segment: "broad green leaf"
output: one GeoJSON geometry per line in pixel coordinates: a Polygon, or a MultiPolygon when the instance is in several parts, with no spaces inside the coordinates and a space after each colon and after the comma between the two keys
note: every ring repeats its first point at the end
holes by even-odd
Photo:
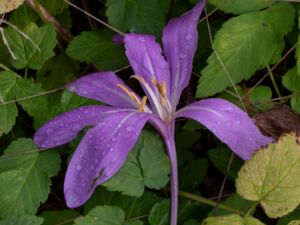
{"type": "Polygon", "coordinates": [[[50,0],[52,1],[44,0],[38,0],[39,3],[49,11],[52,15],[56,15],[57,14],[62,13],[63,10],[68,7],[68,3],[67,5],[64,1],[60,0],[50,0]]]}
{"type": "Polygon", "coordinates": [[[9,44],[16,57],[16,61],[12,59],[13,66],[17,69],[22,69],[27,67],[33,69],[37,70],[41,68],[44,63],[54,55],[53,49],[56,45],[56,34],[53,24],[48,23],[38,28],[36,24],[30,23],[25,31],[29,37],[37,46],[34,46],[33,43],[23,37],[17,31],[10,27],[5,28],[5,34],[9,44]],[[38,50],[37,45],[39,48],[38,50]]]}
{"type": "Polygon", "coordinates": [[[35,145],[31,139],[21,138],[11,143],[4,152],[4,154],[0,160],[0,184],[0,218],[7,217],[11,215],[15,215],[34,214],[37,210],[41,202],[44,202],[47,198],[50,191],[50,186],[51,184],[50,177],[56,175],[60,168],[60,159],[59,155],[55,150],[42,152],[36,149],[35,145]]]}
{"type": "Polygon", "coordinates": [[[278,220],[277,225],[285,225],[294,220],[296,220],[300,218],[300,208],[295,209],[292,213],[290,213],[287,215],[283,217],[278,220]]]}
{"type": "Polygon", "coordinates": [[[80,217],[80,213],[74,210],[59,210],[55,211],[43,211],[41,215],[44,219],[44,221],[43,225],[55,225],[59,224],[68,225],[72,225],[74,220],[80,217]]]}
{"type": "Polygon", "coordinates": [[[75,225],[85,225],[89,224],[98,225],[120,225],[124,224],[125,214],[122,209],[118,207],[104,206],[98,206],[90,211],[87,215],[81,218],[75,220],[75,225]]]}
{"type": "Polygon", "coordinates": [[[168,225],[169,223],[169,215],[170,205],[169,201],[165,200],[164,200],[154,205],[150,212],[148,219],[150,225],[168,225]]]}
{"type": "MultiPolygon", "coordinates": [[[[298,32],[298,42],[296,44],[296,48],[295,57],[297,62],[296,65],[297,71],[297,75],[300,76],[300,33],[298,32]]],[[[299,24],[300,18],[300,12],[298,8],[298,30],[296,31],[299,31],[300,29],[300,22],[299,24]]]]}
{"type": "MultiPolygon", "coordinates": [[[[226,147],[217,147],[219,148],[214,148],[208,151],[208,154],[209,158],[214,165],[218,170],[224,174],[226,174],[228,163],[229,163],[232,152],[226,147]]],[[[243,161],[237,157],[235,155],[231,165],[230,173],[228,174],[228,178],[233,181],[235,181],[237,174],[239,170],[243,164],[243,161]]]]}
{"type": "Polygon", "coordinates": [[[290,222],[286,225],[299,225],[300,224],[300,220],[294,220],[290,222]]]}
{"type": "Polygon", "coordinates": [[[265,225],[262,222],[252,217],[246,217],[244,218],[236,214],[231,214],[233,215],[214,217],[209,217],[202,222],[202,225],[265,225]]]}
{"type": "MultiPolygon", "coordinates": [[[[242,197],[237,194],[234,194],[226,199],[223,203],[224,205],[228,206],[233,209],[236,209],[237,211],[244,212],[246,213],[248,209],[252,206],[253,206],[253,202],[247,200],[242,198],[242,197]]],[[[224,209],[220,208],[217,211],[216,217],[217,216],[219,216],[228,215],[232,213],[224,209]]],[[[212,214],[211,212],[210,217],[212,214]]]]}
{"type": "Polygon", "coordinates": [[[115,175],[109,180],[103,184],[108,190],[113,191],[121,191],[123,194],[131,196],[139,197],[143,194],[144,190],[144,186],[142,173],[136,157],[135,157],[133,153],[129,153],[126,163],[125,163],[116,175],[115,175]]]}
{"type": "Polygon", "coordinates": [[[17,8],[24,3],[25,0],[0,0],[0,14],[8,13],[9,12],[16,9],[17,8]]]}
{"type": "Polygon", "coordinates": [[[16,88],[16,99],[17,101],[28,114],[33,117],[40,117],[41,115],[41,111],[46,110],[47,108],[48,101],[47,100],[47,95],[43,94],[43,89],[42,89],[40,84],[36,83],[35,83],[33,79],[29,79],[19,78],[17,79],[16,88]]]}
{"type": "Polygon", "coordinates": [[[150,209],[152,208],[154,204],[161,200],[161,198],[154,194],[146,190],[143,195],[139,198],[126,196],[121,194],[120,192],[116,192],[108,191],[104,188],[100,186],[96,190],[93,195],[90,199],[84,206],[84,211],[86,212],[90,210],[96,206],[105,205],[117,206],[123,209],[126,214],[126,219],[140,217],[149,213],[150,209]]]}
{"type": "Polygon", "coordinates": [[[199,225],[200,223],[200,222],[194,219],[192,219],[187,221],[182,225],[199,225]]]}
{"type": "Polygon", "coordinates": [[[138,0],[109,0],[105,2],[107,7],[106,15],[110,24],[116,28],[121,30],[124,32],[128,31],[138,33],[146,33],[157,34],[161,33],[163,27],[165,23],[165,18],[168,8],[167,6],[168,2],[164,3],[159,0],[146,0],[142,1],[138,0]]]}
{"type": "Polygon", "coordinates": [[[170,162],[167,156],[164,151],[164,147],[163,143],[159,137],[159,136],[154,133],[150,132],[146,130],[142,134],[142,144],[140,150],[139,161],[141,165],[144,182],[145,186],[149,188],[159,189],[163,187],[167,184],[169,180],[170,166],[170,162]]]}
{"type": "Polygon", "coordinates": [[[292,91],[291,103],[292,109],[299,113],[300,113],[300,77],[297,73],[297,68],[295,67],[291,69],[283,76],[282,81],[282,83],[284,86],[286,88],[291,91],[292,91]]]}
{"type": "Polygon", "coordinates": [[[221,10],[227,13],[240,14],[255,11],[271,6],[272,2],[272,0],[225,0],[227,1],[221,0],[208,0],[209,3],[215,6],[221,10]]]}
{"type": "Polygon", "coordinates": [[[264,110],[268,109],[272,107],[272,99],[271,101],[272,95],[272,91],[270,87],[268,86],[259,85],[251,92],[249,96],[250,102],[253,105],[257,108],[263,110],[264,110]]]}
{"type": "Polygon", "coordinates": [[[16,76],[14,73],[6,71],[2,71],[1,73],[0,71],[0,136],[4,135],[2,134],[7,134],[12,128],[15,123],[16,116],[18,115],[16,104],[13,102],[15,95],[16,76]],[[11,102],[9,103],[5,104],[7,103],[5,102],[11,102]]]}
{"type": "Polygon", "coordinates": [[[106,29],[102,29],[97,31],[93,31],[83,32],[74,38],[69,45],[66,51],[68,55],[75,59],[81,61],[79,62],[93,63],[100,67],[101,69],[106,70],[111,70],[118,69],[127,65],[127,61],[124,52],[123,46],[118,44],[114,44],[112,40],[114,33],[106,29]]]}
{"type": "Polygon", "coordinates": [[[200,138],[201,134],[198,132],[187,130],[181,130],[181,131],[177,133],[175,137],[176,141],[176,145],[177,147],[188,148],[192,147],[195,142],[200,138]]]}
{"type": "Polygon", "coordinates": [[[145,224],[141,221],[128,221],[127,223],[126,221],[124,225],[141,225],[145,224]]]}
{"type": "Polygon", "coordinates": [[[0,225],[39,225],[43,224],[44,219],[42,218],[31,215],[26,215],[22,216],[10,216],[10,217],[5,219],[1,221],[0,220],[0,225]]]}
{"type": "Polygon", "coordinates": [[[269,217],[274,218],[283,216],[294,210],[300,204],[300,181],[299,177],[300,167],[300,151],[299,138],[292,134],[290,134],[280,138],[278,142],[279,143],[271,144],[266,148],[262,149],[255,153],[251,159],[246,162],[239,172],[236,182],[237,193],[241,195],[244,198],[253,201],[258,201],[262,206],[269,217]]]}
{"type": "Polygon", "coordinates": [[[197,160],[192,160],[188,162],[183,166],[179,169],[179,181],[180,189],[187,191],[191,191],[196,189],[201,183],[207,171],[208,163],[207,159],[195,159],[197,160]]]}
{"type": "Polygon", "coordinates": [[[294,23],[294,8],[288,3],[277,3],[269,9],[263,11],[244,14],[230,19],[224,23],[222,27],[217,33],[214,40],[213,47],[216,51],[218,55],[214,53],[207,60],[208,64],[202,71],[203,75],[199,81],[196,97],[200,98],[214,95],[224,90],[232,85],[231,81],[235,84],[245,79],[249,79],[257,70],[265,68],[268,64],[272,64],[279,60],[284,46],[284,35],[291,30],[294,23]],[[228,74],[224,71],[224,65],[228,74]]]}

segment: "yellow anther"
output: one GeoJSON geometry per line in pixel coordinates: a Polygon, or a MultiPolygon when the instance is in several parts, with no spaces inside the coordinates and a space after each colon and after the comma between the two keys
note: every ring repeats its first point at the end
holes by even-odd
{"type": "Polygon", "coordinates": [[[135,94],[135,93],[129,90],[124,86],[121,84],[117,84],[117,86],[123,90],[138,106],[140,103],[140,102],[138,98],[135,94]]]}
{"type": "Polygon", "coordinates": [[[165,106],[166,104],[167,99],[166,92],[166,85],[165,81],[162,81],[161,84],[154,78],[151,79],[153,80],[151,80],[154,85],[155,85],[157,89],[160,94],[160,100],[162,105],[165,106]]]}
{"type": "Polygon", "coordinates": [[[147,96],[144,96],[138,106],[138,110],[141,112],[144,111],[144,108],[146,104],[147,100],[147,96]]]}

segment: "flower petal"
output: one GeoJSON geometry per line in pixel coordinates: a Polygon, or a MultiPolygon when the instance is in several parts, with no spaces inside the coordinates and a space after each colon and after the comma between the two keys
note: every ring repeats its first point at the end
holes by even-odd
{"type": "Polygon", "coordinates": [[[170,89],[169,85],[170,79],[170,70],[169,65],[166,61],[162,54],[162,50],[159,44],[155,41],[155,37],[151,35],[131,34],[126,34],[124,39],[127,57],[136,75],[142,76],[145,80],[156,93],[158,96],[158,92],[152,81],[154,78],[160,84],[165,81],[166,87],[166,91],[167,97],[169,97],[170,89]]]}
{"type": "Polygon", "coordinates": [[[136,104],[121,88],[116,85],[120,84],[125,87],[131,91],[130,88],[125,85],[123,81],[119,78],[112,72],[99,72],[95,73],[89,74],[71,83],[67,86],[69,90],[76,93],[81,96],[100,101],[113,106],[121,107],[136,108],[136,104]]]}
{"type": "Polygon", "coordinates": [[[64,113],[60,115],[49,121],[36,131],[34,138],[34,141],[37,146],[41,148],[50,148],[64,144],[75,138],[78,132],[80,132],[84,127],[88,126],[92,126],[96,125],[104,120],[108,116],[112,113],[120,110],[113,107],[105,106],[83,106],[72,111],[64,113]]]}
{"type": "Polygon", "coordinates": [[[201,0],[193,9],[189,11],[177,18],[170,21],[165,28],[163,34],[163,45],[165,54],[171,69],[171,84],[170,90],[172,90],[171,95],[171,102],[174,107],[176,106],[179,100],[182,91],[188,84],[192,70],[193,58],[197,47],[198,39],[198,34],[197,30],[198,20],[202,12],[205,5],[206,0],[201,0]]]}
{"type": "Polygon", "coordinates": [[[67,205],[71,208],[77,207],[85,203],[90,197],[97,186],[106,181],[117,172],[126,160],[128,154],[133,148],[144,125],[152,114],[142,113],[135,111],[128,111],[126,112],[120,112],[113,114],[105,119],[103,122],[95,127],[88,130],[75,152],[69,164],[64,183],[64,192],[67,205]]]}
{"type": "Polygon", "coordinates": [[[195,102],[180,110],[176,113],[176,117],[189,117],[203,124],[223,142],[229,146],[238,156],[245,160],[249,159],[252,155],[254,151],[270,143],[272,139],[261,134],[251,118],[243,111],[231,103],[222,99],[208,99],[195,102]]]}

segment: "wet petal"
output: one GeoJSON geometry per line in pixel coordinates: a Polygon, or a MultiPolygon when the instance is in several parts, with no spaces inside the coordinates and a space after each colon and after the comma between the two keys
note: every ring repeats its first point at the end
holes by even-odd
{"type": "Polygon", "coordinates": [[[156,87],[152,84],[152,79],[155,79],[159,83],[166,82],[166,93],[169,98],[170,88],[169,89],[170,72],[169,65],[166,61],[162,54],[162,50],[159,44],[155,41],[155,37],[151,35],[133,34],[127,34],[124,39],[126,50],[126,54],[131,65],[136,75],[142,76],[145,80],[152,88],[158,94],[156,87]]]}
{"type": "Polygon", "coordinates": [[[199,101],[189,105],[177,112],[176,117],[187,117],[196,120],[205,126],[223,142],[229,146],[238,156],[245,160],[249,159],[252,155],[254,151],[270,143],[273,139],[262,135],[250,117],[246,113],[236,106],[229,102],[224,100],[215,98],[216,99],[208,99],[199,101]]]}
{"type": "Polygon", "coordinates": [[[197,47],[198,39],[198,35],[197,28],[199,17],[202,12],[205,5],[206,0],[201,0],[193,9],[189,11],[177,18],[170,21],[165,28],[163,34],[163,42],[164,52],[170,65],[171,71],[171,84],[170,90],[172,90],[171,95],[171,101],[173,106],[176,106],[179,100],[182,91],[188,84],[192,70],[193,58],[197,47]]]}
{"type": "Polygon", "coordinates": [[[64,188],[65,197],[68,207],[72,208],[77,207],[85,203],[90,197],[97,186],[106,181],[116,173],[125,162],[128,154],[133,148],[144,125],[152,114],[141,113],[137,111],[128,111],[112,114],[103,121],[103,122],[95,127],[88,130],[75,152],[69,164],[65,179],[64,188]]]}
{"type": "Polygon", "coordinates": [[[125,85],[123,81],[119,78],[112,72],[99,72],[95,73],[89,74],[71,83],[67,86],[69,90],[76,93],[81,96],[100,101],[112,106],[132,108],[136,108],[136,104],[122,89],[117,86],[117,84],[121,84],[121,85],[126,87],[127,89],[131,91],[131,89],[125,85]]]}
{"type": "Polygon", "coordinates": [[[49,121],[36,131],[34,138],[34,141],[37,146],[41,148],[50,148],[64,144],[75,138],[78,132],[80,132],[84,127],[89,126],[94,126],[101,122],[108,116],[112,113],[120,111],[119,109],[113,107],[105,106],[83,106],[72,111],[64,113],[60,115],[49,121]]]}

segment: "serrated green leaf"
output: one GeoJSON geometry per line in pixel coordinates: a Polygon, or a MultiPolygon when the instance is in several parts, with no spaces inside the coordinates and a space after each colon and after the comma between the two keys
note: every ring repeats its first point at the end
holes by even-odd
{"type": "Polygon", "coordinates": [[[294,135],[289,134],[280,138],[278,142],[279,143],[271,144],[266,148],[262,149],[255,153],[251,159],[246,162],[239,172],[236,182],[237,192],[244,198],[253,201],[259,201],[268,216],[272,218],[275,218],[283,216],[294,210],[300,204],[300,181],[299,177],[300,165],[300,147],[298,138],[294,135]]]}
{"type": "Polygon", "coordinates": [[[214,53],[207,60],[208,64],[202,71],[203,76],[199,81],[196,96],[199,98],[211,96],[226,89],[228,87],[233,86],[228,76],[233,80],[234,85],[244,79],[249,79],[257,70],[262,69],[268,65],[276,62],[280,58],[284,45],[284,36],[292,27],[294,23],[294,8],[288,3],[277,3],[269,9],[259,12],[255,12],[242,15],[232,18],[225,22],[220,30],[216,34],[213,46],[219,56],[214,53]],[[227,68],[225,72],[223,65],[227,68]]]}
{"type": "Polygon", "coordinates": [[[164,146],[158,135],[148,131],[144,131],[142,134],[142,146],[140,150],[140,154],[139,159],[141,166],[143,172],[144,184],[149,188],[159,189],[163,187],[167,184],[169,180],[168,176],[170,172],[170,162],[167,156],[164,151],[164,146]]]}
{"type": "Polygon", "coordinates": [[[16,97],[17,101],[28,114],[33,117],[40,117],[41,115],[41,111],[45,111],[47,108],[48,101],[47,100],[47,96],[41,94],[44,92],[40,84],[36,83],[35,83],[33,79],[30,79],[18,78],[16,84],[16,97]]]}
{"type": "Polygon", "coordinates": [[[300,218],[300,209],[298,209],[300,208],[296,209],[291,213],[286,216],[283,217],[278,220],[277,225],[285,225],[294,220],[296,220],[300,218]]]}
{"type": "Polygon", "coordinates": [[[300,224],[300,220],[294,220],[290,222],[286,225],[299,225],[300,224]]]}
{"type": "MultiPolygon", "coordinates": [[[[214,165],[218,170],[224,174],[226,174],[228,163],[229,163],[232,152],[226,147],[217,147],[219,148],[215,148],[208,151],[208,154],[209,158],[214,165]]],[[[228,178],[233,181],[235,181],[237,174],[239,170],[243,164],[243,161],[237,157],[234,157],[234,158],[231,164],[231,168],[229,174],[228,173],[228,178]]]]}
{"type": "Polygon", "coordinates": [[[60,0],[50,0],[52,1],[44,0],[38,0],[39,3],[49,11],[52,15],[56,15],[57,14],[62,13],[63,10],[68,7],[68,3],[67,5],[64,1],[60,0]]]}
{"type": "Polygon", "coordinates": [[[143,194],[144,190],[144,186],[142,173],[140,167],[136,158],[133,153],[129,153],[126,163],[125,163],[116,175],[115,175],[109,180],[103,184],[108,190],[113,191],[119,191],[126,195],[132,196],[139,197],[143,194]]]}
{"type": "Polygon", "coordinates": [[[187,163],[181,168],[179,170],[179,183],[180,189],[187,191],[190,191],[196,189],[201,183],[207,171],[208,163],[207,159],[195,159],[197,160],[192,160],[187,163]]]}
{"type": "Polygon", "coordinates": [[[283,76],[282,81],[283,86],[289,90],[292,91],[291,103],[292,109],[299,113],[300,113],[300,77],[297,73],[297,68],[295,67],[291,69],[283,76]]]}
{"type": "Polygon", "coordinates": [[[272,0],[225,0],[227,1],[221,0],[209,0],[208,2],[213,5],[217,7],[219,9],[227,13],[240,14],[255,11],[271,6],[272,2],[272,0]]]}
{"type": "Polygon", "coordinates": [[[128,222],[127,222],[123,225],[141,225],[145,224],[141,221],[130,221],[128,222]]]}
{"type": "Polygon", "coordinates": [[[232,215],[216,217],[209,217],[202,222],[202,225],[265,225],[262,222],[252,217],[246,217],[244,218],[236,214],[232,214],[232,215]]]}
{"type": "Polygon", "coordinates": [[[50,191],[50,186],[51,184],[50,177],[56,175],[59,170],[60,159],[59,154],[55,151],[51,151],[41,152],[37,150],[32,140],[31,139],[21,138],[11,143],[4,152],[4,155],[2,156],[0,166],[0,185],[0,218],[7,217],[11,215],[15,215],[34,214],[37,210],[41,202],[44,202],[47,198],[50,191]]]}
{"type": "Polygon", "coordinates": [[[57,211],[43,211],[41,215],[44,219],[44,221],[43,225],[56,225],[58,224],[71,225],[73,224],[73,220],[77,219],[80,215],[80,213],[74,210],[59,210],[57,211]],[[67,222],[68,221],[70,222],[67,222]]]}
{"type": "Polygon", "coordinates": [[[44,219],[42,218],[31,215],[26,215],[22,216],[10,216],[10,217],[5,219],[5,220],[0,221],[0,225],[39,225],[43,224],[44,219]]]}
{"type": "Polygon", "coordinates": [[[124,223],[125,215],[122,209],[118,207],[104,206],[98,206],[90,211],[87,215],[81,218],[75,220],[75,224],[78,225],[85,225],[89,224],[98,225],[121,225],[124,223]]]}
{"type": "Polygon", "coordinates": [[[182,225],[198,225],[201,223],[199,221],[192,219],[187,221],[182,225]]]}
{"type": "Polygon", "coordinates": [[[189,130],[181,130],[181,131],[177,133],[175,137],[176,141],[176,146],[179,147],[184,148],[188,148],[192,147],[195,142],[200,138],[201,134],[198,132],[193,131],[189,130]]]}
{"type": "Polygon", "coordinates": [[[119,206],[125,211],[126,215],[126,219],[134,218],[142,216],[148,214],[150,210],[154,204],[162,199],[153,193],[146,191],[144,193],[140,198],[131,197],[122,195],[120,192],[114,192],[108,191],[104,188],[100,186],[96,190],[91,198],[84,206],[85,213],[96,206],[103,205],[119,206]]]}
{"type": "Polygon", "coordinates": [[[118,29],[122,30],[124,32],[131,31],[129,32],[142,33],[159,34],[162,30],[165,23],[165,17],[168,8],[165,6],[169,2],[165,2],[164,7],[161,6],[162,3],[158,0],[146,0],[142,1],[136,0],[109,0],[105,2],[107,7],[106,15],[110,24],[118,29]]]}
{"type": "Polygon", "coordinates": [[[16,116],[18,115],[16,104],[12,102],[7,104],[6,103],[14,100],[15,95],[16,75],[11,72],[7,71],[3,71],[1,72],[0,73],[0,136],[4,135],[2,134],[7,134],[12,128],[15,123],[16,116]]]}
{"type": "Polygon", "coordinates": [[[168,225],[169,223],[169,213],[170,205],[169,201],[165,200],[164,200],[159,203],[155,204],[151,210],[148,219],[150,225],[168,225]]]}
{"type": "Polygon", "coordinates": [[[111,70],[118,69],[128,64],[127,62],[122,45],[114,44],[112,40],[114,33],[106,29],[100,29],[102,30],[94,31],[83,32],[74,38],[69,45],[66,51],[68,55],[77,60],[81,62],[94,63],[104,70],[111,70]]]}
{"type": "Polygon", "coordinates": [[[10,27],[5,28],[5,34],[9,44],[16,57],[16,61],[12,59],[13,66],[17,69],[22,69],[27,67],[33,69],[37,70],[41,68],[44,63],[54,55],[53,49],[56,45],[56,34],[54,26],[52,24],[48,23],[39,28],[34,23],[30,23],[25,31],[29,37],[40,49],[33,45],[33,43],[26,39],[22,36],[14,29],[10,27]]]}

